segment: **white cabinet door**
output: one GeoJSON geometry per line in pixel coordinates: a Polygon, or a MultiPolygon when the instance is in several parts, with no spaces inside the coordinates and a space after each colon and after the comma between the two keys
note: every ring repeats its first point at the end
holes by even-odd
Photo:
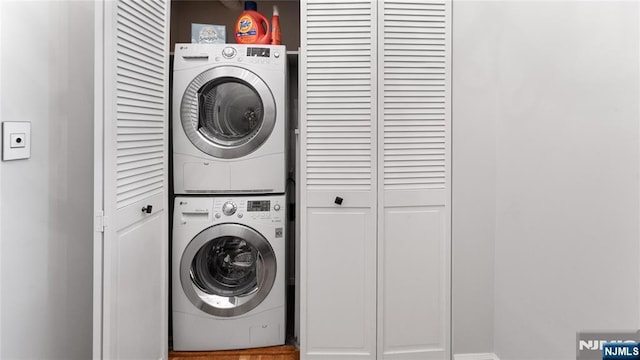
{"type": "Polygon", "coordinates": [[[300,64],[301,80],[301,260],[301,355],[303,359],[449,359],[450,355],[450,99],[450,2],[414,0],[351,0],[308,0],[301,3],[302,44],[300,64]],[[341,205],[334,204],[337,196],[343,199],[341,205]]]}
{"type": "Polygon", "coordinates": [[[376,0],[353,0],[348,2],[333,0],[309,0],[301,2],[302,45],[300,61],[301,111],[300,133],[301,149],[300,169],[301,245],[301,280],[301,358],[306,359],[375,359],[376,245],[375,221],[376,217],[376,81],[375,76],[376,0]]]}
{"type": "Polygon", "coordinates": [[[94,359],[161,359],[167,357],[168,291],[167,177],[168,111],[168,31],[169,1],[122,1],[103,1],[97,5],[96,20],[96,169],[95,173],[97,222],[94,265],[94,359]],[[99,214],[104,211],[104,221],[99,214]]]}
{"type": "Polygon", "coordinates": [[[378,233],[378,359],[450,359],[450,203],[451,193],[450,150],[451,146],[450,85],[450,1],[398,0],[379,1],[378,72],[379,97],[378,154],[379,164],[378,233]]]}

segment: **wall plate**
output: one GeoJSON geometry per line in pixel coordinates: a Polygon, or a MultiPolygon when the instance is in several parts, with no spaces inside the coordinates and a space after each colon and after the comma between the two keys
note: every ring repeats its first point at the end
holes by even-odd
{"type": "Polygon", "coordinates": [[[2,122],[2,160],[13,160],[26,159],[30,158],[31,138],[31,122],[2,122]]]}

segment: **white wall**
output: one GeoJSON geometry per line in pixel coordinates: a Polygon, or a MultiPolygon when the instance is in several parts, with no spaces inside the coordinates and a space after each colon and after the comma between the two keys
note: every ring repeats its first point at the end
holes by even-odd
{"type": "Polygon", "coordinates": [[[487,88],[497,92],[498,112],[490,111],[484,121],[495,118],[497,143],[495,271],[495,351],[500,358],[508,360],[531,359],[574,359],[576,332],[587,329],[637,329],[639,325],[639,186],[639,37],[638,3],[601,1],[539,2],[500,2],[500,11],[486,18],[486,24],[500,28],[499,35],[493,38],[494,76],[487,88]]]}
{"type": "Polygon", "coordinates": [[[640,327],[639,291],[640,235],[639,227],[640,171],[639,4],[635,2],[545,1],[455,1],[453,11],[453,353],[496,353],[503,360],[574,359],[577,330],[635,329],[640,327]]]}
{"type": "Polygon", "coordinates": [[[1,359],[87,359],[91,357],[92,282],[93,116],[93,1],[43,1],[39,2],[3,1],[0,17],[0,79],[0,121],[30,121],[32,125],[32,157],[28,160],[0,162],[0,214],[0,299],[1,359]]]}
{"type": "Polygon", "coordinates": [[[452,65],[453,168],[452,261],[452,333],[454,354],[489,353],[493,351],[494,287],[494,241],[495,237],[496,175],[496,121],[499,111],[498,91],[495,86],[498,71],[496,59],[498,38],[501,30],[494,22],[488,21],[500,11],[501,2],[487,2],[453,1],[452,41],[453,46],[452,65]]]}
{"type": "MultiPolygon", "coordinates": [[[[0,358],[2,355],[2,338],[3,340],[2,331],[2,307],[2,252],[3,254],[2,247],[3,242],[2,239],[2,206],[0,206],[0,358]]],[[[0,1],[0,84],[2,84],[2,52],[1,53],[2,45],[2,38],[3,34],[2,27],[3,1],[0,1]]],[[[2,86],[0,86],[0,127],[2,120],[2,86]]],[[[0,179],[2,179],[2,165],[0,165],[0,179]]],[[[2,204],[2,191],[0,191],[0,204],[2,204]]],[[[1,127],[0,130],[1,133],[1,127]]]]}

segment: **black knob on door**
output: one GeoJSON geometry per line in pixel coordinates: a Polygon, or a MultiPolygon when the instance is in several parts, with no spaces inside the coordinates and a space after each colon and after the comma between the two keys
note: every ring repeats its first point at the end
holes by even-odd
{"type": "Polygon", "coordinates": [[[149,214],[152,212],[152,205],[148,205],[142,208],[142,212],[149,214]]]}
{"type": "Polygon", "coordinates": [[[336,197],[334,201],[334,203],[338,205],[342,205],[343,200],[344,199],[340,197],[336,197]]]}

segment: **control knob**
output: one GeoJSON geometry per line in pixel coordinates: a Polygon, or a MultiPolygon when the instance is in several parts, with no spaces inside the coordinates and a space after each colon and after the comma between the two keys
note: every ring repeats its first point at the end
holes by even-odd
{"type": "Polygon", "coordinates": [[[237,208],[236,204],[235,203],[231,201],[228,201],[224,203],[222,207],[222,211],[225,215],[230,216],[234,214],[236,212],[237,208]]]}
{"type": "Polygon", "coordinates": [[[230,47],[227,47],[223,49],[222,53],[223,57],[227,58],[228,59],[232,58],[236,55],[236,51],[234,48],[230,47]]]}

